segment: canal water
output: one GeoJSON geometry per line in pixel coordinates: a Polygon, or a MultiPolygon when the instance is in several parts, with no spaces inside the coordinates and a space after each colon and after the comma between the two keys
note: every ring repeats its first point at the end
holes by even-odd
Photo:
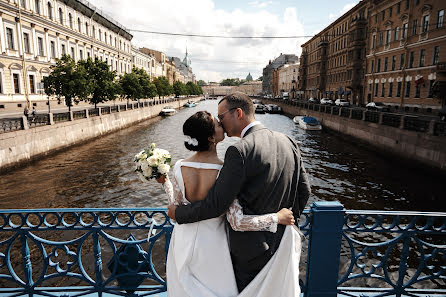
{"type": "MultiPolygon", "coordinates": [[[[133,156],[153,142],[159,147],[169,150],[173,157],[173,165],[178,159],[188,157],[191,153],[183,145],[182,125],[189,116],[200,110],[207,110],[215,115],[217,111],[217,100],[209,100],[200,103],[197,107],[182,110],[172,117],[152,119],[98,139],[71,148],[0,175],[0,209],[21,208],[146,207],[165,207],[167,202],[166,195],[155,181],[148,183],[142,183],[134,172],[133,156]]],[[[321,200],[338,200],[348,209],[432,211],[446,211],[444,188],[444,180],[438,176],[397,160],[377,154],[364,145],[356,144],[354,140],[329,131],[304,131],[298,128],[289,117],[282,115],[260,114],[255,117],[269,128],[290,135],[299,143],[312,185],[312,196],[310,202],[321,200]]],[[[223,159],[226,148],[238,139],[226,138],[218,147],[219,156],[223,159]]]]}

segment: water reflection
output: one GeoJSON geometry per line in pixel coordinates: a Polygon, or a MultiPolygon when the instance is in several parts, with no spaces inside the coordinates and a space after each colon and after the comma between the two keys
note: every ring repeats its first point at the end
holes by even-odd
{"type": "MultiPolygon", "coordinates": [[[[194,108],[184,109],[174,116],[163,119],[156,119],[137,124],[132,127],[69,149],[16,170],[0,175],[0,208],[122,207],[164,207],[168,199],[156,182],[145,184],[140,181],[134,172],[133,156],[143,148],[153,142],[172,153],[174,162],[191,154],[183,145],[182,125],[187,118],[198,110],[207,110],[214,114],[217,114],[217,101],[206,101],[194,108]]],[[[409,166],[382,156],[337,134],[326,131],[304,131],[298,128],[289,117],[281,115],[255,115],[263,124],[274,130],[285,133],[296,139],[300,145],[305,164],[310,176],[313,192],[311,200],[338,200],[349,209],[413,210],[426,211],[446,211],[441,177],[413,169],[409,166]]],[[[218,146],[219,157],[224,158],[225,149],[237,139],[228,138],[218,146]]]]}

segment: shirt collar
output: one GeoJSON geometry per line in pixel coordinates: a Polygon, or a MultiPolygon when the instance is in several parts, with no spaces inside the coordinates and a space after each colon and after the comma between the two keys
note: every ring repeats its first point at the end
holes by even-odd
{"type": "Polygon", "coordinates": [[[262,123],[259,121],[255,121],[251,123],[244,128],[241,133],[241,138],[243,138],[247,131],[252,127],[256,125],[258,125],[262,123]]]}

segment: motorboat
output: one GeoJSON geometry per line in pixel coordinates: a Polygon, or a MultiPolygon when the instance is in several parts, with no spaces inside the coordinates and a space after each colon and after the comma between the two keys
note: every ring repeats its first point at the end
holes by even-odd
{"type": "Polygon", "coordinates": [[[196,105],[196,103],[194,102],[189,101],[183,105],[185,106],[183,107],[188,107],[189,108],[197,106],[196,105]]]}
{"type": "Polygon", "coordinates": [[[266,106],[262,104],[256,104],[255,107],[255,113],[260,113],[264,114],[266,111],[266,106]]]}
{"type": "Polygon", "coordinates": [[[273,104],[266,104],[265,107],[266,105],[266,110],[268,113],[275,114],[281,114],[282,112],[282,108],[280,106],[273,104]]]}
{"type": "Polygon", "coordinates": [[[307,116],[296,116],[293,118],[293,122],[299,125],[300,128],[306,130],[322,130],[322,127],[320,123],[316,118],[307,116]]]}
{"type": "Polygon", "coordinates": [[[176,110],[171,106],[165,106],[161,111],[159,114],[159,115],[164,116],[170,116],[175,114],[176,112],[176,110]]]}

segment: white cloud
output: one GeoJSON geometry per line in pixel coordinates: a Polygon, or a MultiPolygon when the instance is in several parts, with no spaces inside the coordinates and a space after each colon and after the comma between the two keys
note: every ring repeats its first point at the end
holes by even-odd
{"type": "MultiPolygon", "coordinates": [[[[130,1],[112,0],[89,0],[92,4],[103,10],[129,29],[165,32],[210,35],[239,36],[297,36],[304,35],[303,27],[297,18],[296,8],[286,8],[282,16],[276,15],[264,10],[257,11],[236,9],[230,12],[215,8],[214,2],[210,0],[181,1],[177,0],[165,0],[161,6],[158,1],[134,0],[130,1]]],[[[236,77],[245,78],[249,71],[256,78],[262,75],[262,70],[270,60],[282,53],[300,55],[301,50],[300,45],[304,40],[290,39],[228,39],[170,36],[132,32],[134,36],[132,42],[135,46],[151,48],[165,52],[168,56],[176,56],[182,59],[185,53],[186,43],[192,62],[191,66],[198,79],[217,81],[230,77],[236,77]]],[[[253,1],[260,4],[264,3],[268,4],[272,1],[253,1]]]]}
{"type": "Polygon", "coordinates": [[[330,22],[335,20],[336,19],[341,16],[352,8],[356,5],[358,4],[357,0],[356,2],[346,4],[338,13],[329,13],[328,19],[329,17],[330,22]]]}
{"type": "Polygon", "coordinates": [[[253,1],[248,3],[249,5],[255,8],[264,8],[274,3],[272,2],[274,1],[253,1]]]}

